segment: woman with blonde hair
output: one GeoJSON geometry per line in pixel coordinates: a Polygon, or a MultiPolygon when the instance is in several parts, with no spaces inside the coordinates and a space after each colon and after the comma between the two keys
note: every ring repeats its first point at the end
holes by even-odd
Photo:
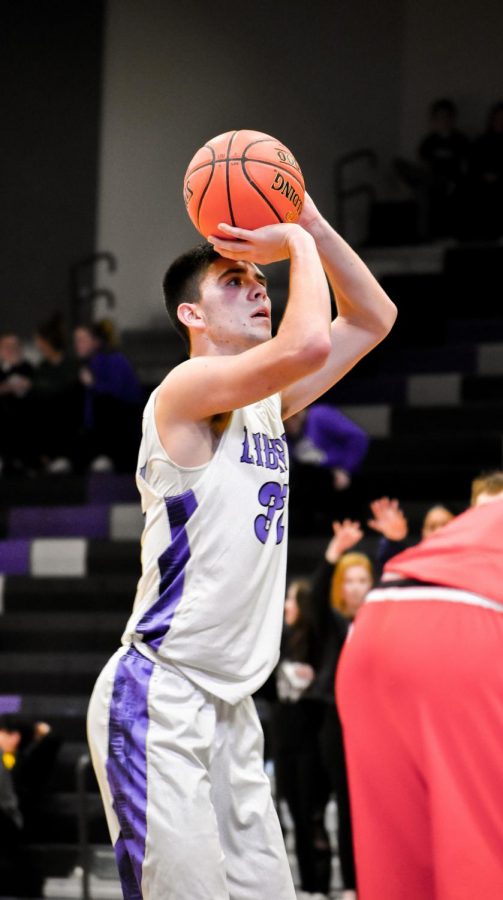
{"type": "Polygon", "coordinates": [[[331,606],[348,619],[352,621],[365,599],[366,595],[372,586],[374,579],[373,567],[369,557],[361,553],[344,553],[336,564],[332,579],[330,596],[331,606]]]}

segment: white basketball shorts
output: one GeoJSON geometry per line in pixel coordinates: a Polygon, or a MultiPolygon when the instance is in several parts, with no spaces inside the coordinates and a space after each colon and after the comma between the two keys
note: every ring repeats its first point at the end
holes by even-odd
{"type": "Polygon", "coordinates": [[[252,698],[248,698],[233,706],[200,689],[177,670],[158,665],[130,645],[119,649],[101,672],[94,689],[88,713],[88,739],[115,852],[125,900],[296,900],[281,829],[272,800],[269,782],[263,768],[263,734],[252,698]]]}

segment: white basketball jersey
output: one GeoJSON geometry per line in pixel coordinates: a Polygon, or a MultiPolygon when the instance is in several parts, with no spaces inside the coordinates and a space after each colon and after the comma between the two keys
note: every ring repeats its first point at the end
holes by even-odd
{"type": "Polygon", "coordinates": [[[161,663],[173,664],[202,688],[233,704],[257,690],[277,663],[282,626],[285,589],[287,532],[288,455],[282,420],[279,394],[233,412],[211,462],[191,469],[176,465],[168,456],[159,439],[154,419],[155,390],[145,408],[137,480],[146,521],[142,538],[142,572],[133,609],[122,643],[141,641],[140,648],[161,663]]]}

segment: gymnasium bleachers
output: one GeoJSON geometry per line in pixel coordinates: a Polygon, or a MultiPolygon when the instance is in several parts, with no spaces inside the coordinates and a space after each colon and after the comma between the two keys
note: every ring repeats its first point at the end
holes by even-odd
{"type": "MultiPolygon", "coordinates": [[[[79,863],[78,801],[76,783],[76,763],[85,752],[85,713],[90,692],[99,669],[116,648],[132,603],[140,566],[138,541],[142,522],[133,476],[107,473],[78,477],[69,475],[0,479],[0,704],[20,706],[24,715],[50,722],[64,739],[42,829],[32,837],[34,850],[46,875],[48,896],[80,896],[79,877],[65,881],[79,863]]],[[[399,320],[392,336],[326,397],[366,428],[373,438],[361,476],[361,491],[370,500],[385,494],[400,497],[414,534],[427,507],[440,500],[458,512],[468,504],[470,480],[481,471],[502,467],[503,401],[503,317],[494,317],[494,266],[502,262],[503,248],[474,248],[470,268],[466,252],[447,259],[443,272],[392,274],[382,281],[399,308],[399,320]],[[490,256],[489,270],[484,267],[484,252],[490,256]]],[[[181,355],[177,344],[158,331],[125,334],[124,345],[148,388],[181,355]]],[[[89,836],[102,876],[113,873],[106,828],[95,781],[89,773],[87,805],[89,836]]],[[[290,541],[290,573],[309,573],[326,544],[324,535],[290,541]]],[[[101,878],[93,896],[114,896],[114,881],[101,878]]]]}

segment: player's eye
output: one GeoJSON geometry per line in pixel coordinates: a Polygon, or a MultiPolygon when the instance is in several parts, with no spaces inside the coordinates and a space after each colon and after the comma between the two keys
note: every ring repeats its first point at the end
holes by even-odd
{"type": "Polygon", "coordinates": [[[228,281],[228,285],[241,285],[242,283],[242,279],[239,277],[234,277],[228,281]]]}

